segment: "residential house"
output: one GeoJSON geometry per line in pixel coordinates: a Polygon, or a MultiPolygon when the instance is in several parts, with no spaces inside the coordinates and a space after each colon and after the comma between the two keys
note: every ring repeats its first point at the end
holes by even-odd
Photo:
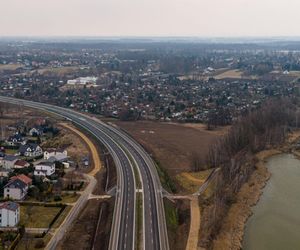
{"type": "Polygon", "coordinates": [[[8,202],[4,202],[0,203],[0,227],[13,227],[17,226],[20,220],[20,208],[19,204],[16,203],[11,201],[6,201],[8,202]]]}
{"type": "Polygon", "coordinates": [[[16,162],[19,158],[18,156],[8,155],[4,156],[4,157],[2,161],[2,164],[3,168],[8,169],[12,169],[14,166],[16,162]]]}
{"type": "Polygon", "coordinates": [[[4,187],[4,197],[10,199],[19,200],[23,200],[27,194],[28,189],[29,187],[26,183],[21,180],[17,178],[15,179],[11,179],[4,187]]]}
{"type": "Polygon", "coordinates": [[[18,175],[14,176],[13,176],[9,179],[12,180],[18,179],[22,181],[29,187],[31,184],[32,186],[32,179],[27,176],[23,174],[18,175]]]}
{"type": "Polygon", "coordinates": [[[29,135],[32,136],[41,136],[43,133],[43,128],[41,127],[34,127],[29,130],[29,135]]]}
{"type": "Polygon", "coordinates": [[[2,166],[4,157],[5,157],[5,153],[0,151],[0,166],[2,166]]]}
{"type": "Polygon", "coordinates": [[[19,149],[19,153],[21,156],[32,157],[38,157],[43,155],[43,151],[42,149],[38,144],[34,143],[27,143],[29,144],[22,145],[19,149]]]}
{"type": "Polygon", "coordinates": [[[0,169],[0,177],[9,177],[9,174],[14,171],[11,169],[6,169],[2,167],[0,169]]]}
{"type": "Polygon", "coordinates": [[[69,163],[68,158],[64,158],[63,156],[52,156],[46,161],[54,163],[57,162],[59,162],[63,164],[64,168],[66,168],[66,169],[70,167],[70,161],[69,163]]]}
{"type": "Polygon", "coordinates": [[[55,163],[51,162],[42,162],[36,165],[35,166],[34,175],[37,176],[50,176],[54,174],[55,172],[55,163]]]}
{"type": "Polygon", "coordinates": [[[27,161],[20,159],[16,161],[13,167],[15,169],[20,169],[29,167],[30,165],[27,161]]]}
{"type": "Polygon", "coordinates": [[[11,146],[14,146],[25,145],[27,141],[20,133],[17,133],[9,137],[6,141],[7,144],[11,146]]]}
{"type": "Polygon", "coordinates": [[[49,160],[50,157],[53,157],[57,160],[55,161],[60,161],[62,162],[67,160],[68,159],[67,150],[50,149],[44,151],[44,158],[45,160],[49,160]]]}

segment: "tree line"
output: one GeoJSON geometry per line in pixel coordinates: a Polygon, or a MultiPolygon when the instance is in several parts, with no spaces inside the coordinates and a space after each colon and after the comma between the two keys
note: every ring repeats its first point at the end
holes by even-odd
{"type": "Polygon", "coordinates": [[[267,101],[259,109],[255,110],[240,118],[234,123],[228,133],[210,148],[207,159],[207,163],[209,167],[220,167],[220,173],[216,181],[216,190],[214,196],[209,202],[209,204],[203,213],[203,218],[201,225],[202,232],[200,242],[202,246],[208,247],[219,232],[223,220],[230,206],[235,200],[235,198],[242,185],[247,181],[254,170],[256,161],[255,154],[262,150],[274,147],[283,143],[288,133],[294,128],[299,126],[298,122],[300,117],[297,111],[297,100],[283,98],[281,99],[275,99],[267,101]]]}

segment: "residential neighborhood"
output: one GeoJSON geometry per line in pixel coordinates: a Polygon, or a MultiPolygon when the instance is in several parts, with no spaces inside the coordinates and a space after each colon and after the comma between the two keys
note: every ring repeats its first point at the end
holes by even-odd
{"type": "MultiPolygon", "coordinates": [[[[48,231],[54,222],[63,211],[67,210],[66,202],[75,202],[79,196],[76,192],[82,188],[85,180],[72,173],[78,167],[78,163],[74,163],[75,159],[69,156],[66,148],[56,147],[54,141],[60,140],[58,135],[59,131],[54,124],[49,125],[48,121],[36,118],[28,122],[21,122],[11,123],[4,128],[6,136],[0,140],[0,230],[16,232],[15,237],[24,225],[26,230],[34,226],[31,221],[37,221],[33,223],[42,224],[46,228],[50,222],[48,231]],[[56,212],[47,221],[42,217],[39,223],[38,218],[39,214],[44,213],[49,210],[56,212]],[[33,215],[30,210],[39,210],[37,214],[33,215]]],[[[87,167],[82,159],[81,167],[87,167]]],[[[46,232],[41,237],[42,240],[46,232]]]]}

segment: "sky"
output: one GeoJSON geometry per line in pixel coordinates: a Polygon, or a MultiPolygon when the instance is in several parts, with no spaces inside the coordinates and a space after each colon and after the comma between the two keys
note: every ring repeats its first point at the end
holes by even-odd
{"type": "Polygon", "coordinates": [[[220,37],[247,37],[259,36],[263,37],[282,36],[300,36],[300,29],[296,26],[300,25],[300,0],[295,0],[0,0],[0,36],[130,36],[167,36],[220,37]]]}

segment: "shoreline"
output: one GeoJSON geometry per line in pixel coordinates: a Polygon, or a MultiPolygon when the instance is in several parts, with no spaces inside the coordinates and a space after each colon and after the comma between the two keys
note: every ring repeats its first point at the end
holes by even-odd
{"type": "Polygon", "coordinates": [[[300,153],[290,149],[291,145],[300,137],[300,131],[296,131],[291,133],[284,144],[276,149],[263,150],[255,155],[258,161],[255,165],[256,168],[248,180],[241,188],[236,197],[236,202],[230,207],[222,225],[218,235],[212,244],[212,249],[215,250],[226,250],[224,249],[237,250],[242,249],[242,243],[246,224],[250,216],[253,214],[252,207],[258,203],[263,192],[263,190],[271,176],[271,174],[265,164],[267,159],[275,155],[284,153],[288,151],[296,157],[300,158],[300,153]]]}
{"type": "Polygon", "coordinates": [[[253,214],[252,209],[258,202],[268,181],[271,176],[271,174],[265,165],[265,161],[270,157],[282,153],[281,150],[270,149],[259,152],[256,156],[258,160],[256,164],[256,169],[251,175],[247,183],[244,184],[238,193],[236,198],[237,202],[230,207],[227,215],[221,228],[220,232],[217,237],[213,242],[213,246],[212,249],[217,250],[232,249],[241,249],[244,233],[244,229],[247,221],[249,217],[253,214]]]}

